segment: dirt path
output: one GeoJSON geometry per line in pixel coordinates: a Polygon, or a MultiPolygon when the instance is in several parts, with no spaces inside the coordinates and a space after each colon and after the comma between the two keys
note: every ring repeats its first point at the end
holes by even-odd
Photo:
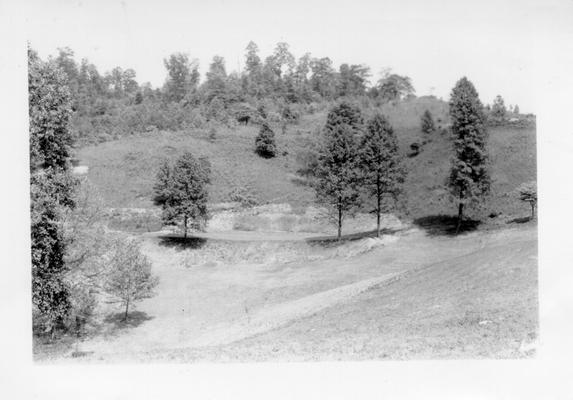
{"type": "Polygon", "coordinates": [[[310,316],[324,309],[343,303],[360,294],[380,284],[396,278],[400,274],[394,273],[375,278],[367,279],[351,284],[345,285],[274,306],[266,307],[252,316],[248,316],[246,320],[232,326],[224,324],[209,331],[192,342],[190,346],[184,345],[179,347],[200,347],[213,346],[231,343],[251,336],[277,328],[297,319],[310,316]]]}

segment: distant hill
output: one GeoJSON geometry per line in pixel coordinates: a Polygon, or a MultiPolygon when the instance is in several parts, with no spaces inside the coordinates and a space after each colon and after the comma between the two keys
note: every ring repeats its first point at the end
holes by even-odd
{"type": "MultiPolygon", "coordinates": [[[[273,126],[276,135],[278,154],[274,159],[263,159],[254,153],[254,139],[258,132],[258,126],[240,126],[234,127],[214,126],[208,129],[191,129],[174,132],[156,131],[137,134],[117,140],[78,149],[77,156],[81,164],[89,166],[89,178],[101,191],[106,206],[121,208],[152,208],[152,187],[157,169],[162,159],[173,158],[187,150],[198,156],[207,156],[212,164],[213,174],[210,195],[212,203],[229,201],[229,192],[234,188],[246,188],[262,202],[289,203],[295,207],[303,207],[314,202],[314,192],[297,172],[301,167],[301,157],[311,144],[326,120],[327,107],[312,114],[304,115],[297,124],[289,125],[286,134],[282,134],[279,124],[273,126]],[[209,137],[214,128],[215,140],[209,137]]],[[[400,148],[409,172],[406,182],[406,208],[408,217],[415,218],[424,216],[455,213],[455,208],[449,200],[443,185],[448,174],[451,151],[448,128],[449,123],[447,102],[428,96],[383,105],[380,109],[370,108],[364,112],[368,115],[378,110],[388,117],[398,136],[400,148]],[[437,131],[428,135],[421,132],[419,119],[426,108],[431,112],[436,123],[437,131]],[[419,155],[412,156],[410,146],[414,141],[421,145],[419,155]]],[[[526,123],[490,126],[489,150],[491,157],[491,171],[494,181],[492,195],[479,214],[482,218],[492,213],[518,217],[527,215],[528,208],[517,200],[513,190],[522,183],[536,179],[536,129],[534,120],[526,123]]]]}

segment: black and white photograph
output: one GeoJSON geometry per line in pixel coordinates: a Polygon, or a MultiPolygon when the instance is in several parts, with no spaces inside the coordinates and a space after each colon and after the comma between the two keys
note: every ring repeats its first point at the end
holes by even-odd
{"type": "MultiPolygon", "coordinates": [[[[25,39],[15,46],[22,56],[20,95],[25,101],[25,130],[10,133],[26,146],[15,167],[22,172],[25,214],[13,223],[24,229],[28,260],[10,266],[24,272],[27,328],[19,334],[26,339],[33,368],[174,364],[179,365],[298,365],[433,362],[530,362],[543,359],[544,325],[541,316],[545,264],[538,250],[543,212],[557,212],[544,188],[555,183],[539,167],[553,155],[538,153],[545,130],[537,126],[547,105],[534,81],[558,86],[559,71],[540,78],[542,62],[552,61],[560,69],[571,46],[553,59],[550,37],[573,41],[573,1],[310,1],[268,2],[256,0],[224,1],[49,0],[28,2],[20,8],[25,39]]],[[[573,153],[573,147],[553,141],[553,146],[573,153]]]]}

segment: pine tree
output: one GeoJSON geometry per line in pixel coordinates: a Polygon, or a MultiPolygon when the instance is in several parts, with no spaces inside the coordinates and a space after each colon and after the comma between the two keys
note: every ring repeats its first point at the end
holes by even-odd
{"type": "Polygon", "coordinates": [[[344,102],[336,106],[329,112],[324,130],[318,157],[318,163],[315,173],[315,188],[318,202],[325,205],[334,210],[338,228],[337,239],[341,238],[343,220],[346,214],[359,205],[359,194],[361,173],[358,144],[363,131],[363,119],[360,109],[344,102]]]}
{"type": "Polygon", "coordinates": [[[488,156],[486,147],[487,133],[482,104],[479,99],[476,89],[468,79],[464,77],[458,81],[452,91],[449,105],[452,122],[452,127],[454,151],[448,183],[451,195],[455,198],[458,204],[458,219],[456,232],[459,232],[463,218],[464,206],[485,197],[490,191],[491,180],[488,171],[488,156]]]}
{"type": "Polygon", "coordinates": [[[207,202],[208,198],[207,185],[210,181],[210,165],[207,159],[203,158],[197,159],[190,153],[185,153],[178,158],[172,167],[167,161],[162,164],[157,174],[156,182],[154,186],[155,195],[154,204],[162,206],[162,221],[167,224],[180,224],[184,232],[184,238],[187,238],[188,228],[202,229],[206,223],[208,218],[207,202]]]}
{"type": "Polygon", "coordinates": [[[425,111],[422,116],[421,121],[421,128],[423,133],[429,134],[435,131],[435,126],[433,118],[429,110],[425,110],[425,111]]]}
{"type": "Polygon", "coordinates": [[[262,157],[267,158],[271,158],[275,156],[277,151],[276,147],[275,138],[275,134],[265,122],[261,127],[258,135],[255,140],[256,153],[262,157]]]}
{"type": "Polygon", "coordinates": [[[377,114],[367,122],[366,129],[360,145],[360,152],[362,173],[362,177],[364,184],[368,189],[370,193],[376,200],[377,228],[377,236],[380,236],[380,218],[382,210],[382,203],[385,198],[390,197],[395,203],[398,196],[401,192],[403,183],[405,179],[405,170],[401,164],[401,158],[398,152],[398,146],[397,139],[392,127],[383,115],[377,114]]]}

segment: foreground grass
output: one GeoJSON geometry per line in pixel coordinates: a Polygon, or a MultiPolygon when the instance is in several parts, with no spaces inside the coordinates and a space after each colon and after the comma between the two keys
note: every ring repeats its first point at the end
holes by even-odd
{"type": "Polygon", "coordinates": [[[399,280],[371,291],[348,303],[295,323],[286,328],[244,341],[233,352],[238,358],[249,357],[264,359],[320,360],[331,359],[413,359],[436,358],[516,358],[532,356],[534,352],[526,347],[538,337],[537,243],[534,235],[511,243],[488,247],[474,253],[421,268],[407,273],[399,280]],[[250,352],[250,348],[258,348],[257,353],[250,352]]]}
{"type": "Polygon", "coordinates": [[[465,358],[516,358],[533,356],[533,351],[527,347],[538,337],[536,230],[534,226],[522,226],[518,229],[468,233],[457,237],[433,235],[417,230],[404,232],[400,239],[370,250],[361,249],[361,240],[344,242],[339,248],[304,242],[268,242],[204,240],[191,248],[149,239],[145,248],[162,280],[157,296],[142,302],[137,311],[143,317],[140,324],[119,330],[111,323],[111,337],[95,337],[80,345],[81,357],[73,356],[73,347],[58,354],[53,347],[39,346],[35,348],[37,360],[80,361],[84,362],[169,361],[187,362],[204,361],[381,360],[390,359],[465,358]],[[345,288],[360,287],[367,283],[368,290],[348,297],[345,288]],[[399,274],[397,279],[369,286],[371,282],[388,275],[399,274]]]}

